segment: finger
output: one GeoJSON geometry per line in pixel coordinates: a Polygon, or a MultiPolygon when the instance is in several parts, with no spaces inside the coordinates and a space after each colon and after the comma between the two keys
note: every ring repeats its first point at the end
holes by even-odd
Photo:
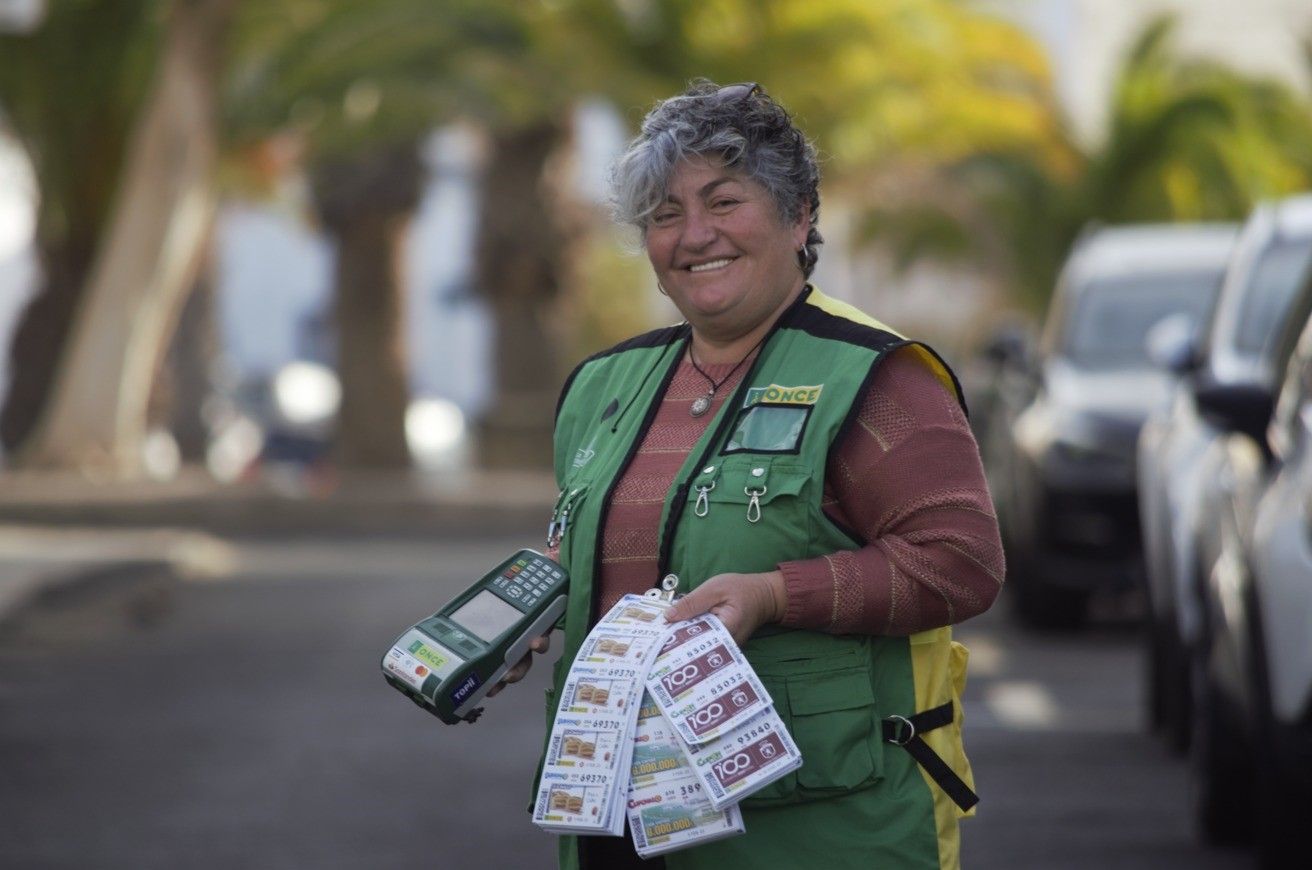
{"type": "Polygon", "coordinates": [[[498,683],[487,693],[487,697],[495,697],[505,686],[522,680],[531,667],[531,656],[526,654],[524,658],[506,672],[498,683]]]}
{"type": "Polygon", "coordinates": [[[716,606],[723,602],[723,597],[715,593],[714,586],[708,589],[708,585],[704,584],[676,601],[671,608],[666,611],[665,616],[667,622],[675,622],[692,618],[711,611],[716,606]]]}
{"type": "Polygon", "coordinates": [[[550,649],[550,635],[543,635],[531,641],[530,649],[539,654],[544,654],[550,649]]]}

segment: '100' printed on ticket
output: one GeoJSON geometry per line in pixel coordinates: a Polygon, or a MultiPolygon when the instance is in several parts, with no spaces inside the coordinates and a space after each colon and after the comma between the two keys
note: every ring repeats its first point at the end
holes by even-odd
{"type": "Polygon", "coordinates": [[[646,688],[683,740],[690,744],[703,744],[724,735],[770,707],[771,699],[729,633],[715,616],[707,614],[677,626],[668,636],[647,677],[646,688]]]}

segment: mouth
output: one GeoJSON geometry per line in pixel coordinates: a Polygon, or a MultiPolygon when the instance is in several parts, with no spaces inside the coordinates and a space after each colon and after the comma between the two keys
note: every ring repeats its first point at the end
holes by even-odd
{"type": "Polygon", "coordinates": [[[727,257],[701,263],[693,264],[686,267],[689,272],[696,273],[706,272],[718,270],[728,266],[737,258],[734,257],[727,257]]]}

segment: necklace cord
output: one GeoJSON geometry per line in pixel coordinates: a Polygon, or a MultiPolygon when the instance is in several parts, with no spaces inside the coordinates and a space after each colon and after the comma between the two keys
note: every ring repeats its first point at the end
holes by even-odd
{"type": "Polygon", "coordinates": [[[761,338],[734,366],[718,383],[702,369],[694,357],[691,337],[689,341],[688,351],[689,359],[694,369],[706,379],[710,386],[707,396],[714,396],[715,392],[737,372],[742,366],[761,346],[770,333],[767,331],[766,335],[761,338]]]}

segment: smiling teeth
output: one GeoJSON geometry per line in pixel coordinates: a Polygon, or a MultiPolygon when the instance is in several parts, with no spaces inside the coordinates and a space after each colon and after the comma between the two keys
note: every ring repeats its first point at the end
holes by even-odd
{"type": "Polygon", "coordinates": [[[694,265],[689,267],[689,271],[694,272],[698,272],[721,268],[732,262],[732,258],[724,258],[705,263],[694,265]]]}

